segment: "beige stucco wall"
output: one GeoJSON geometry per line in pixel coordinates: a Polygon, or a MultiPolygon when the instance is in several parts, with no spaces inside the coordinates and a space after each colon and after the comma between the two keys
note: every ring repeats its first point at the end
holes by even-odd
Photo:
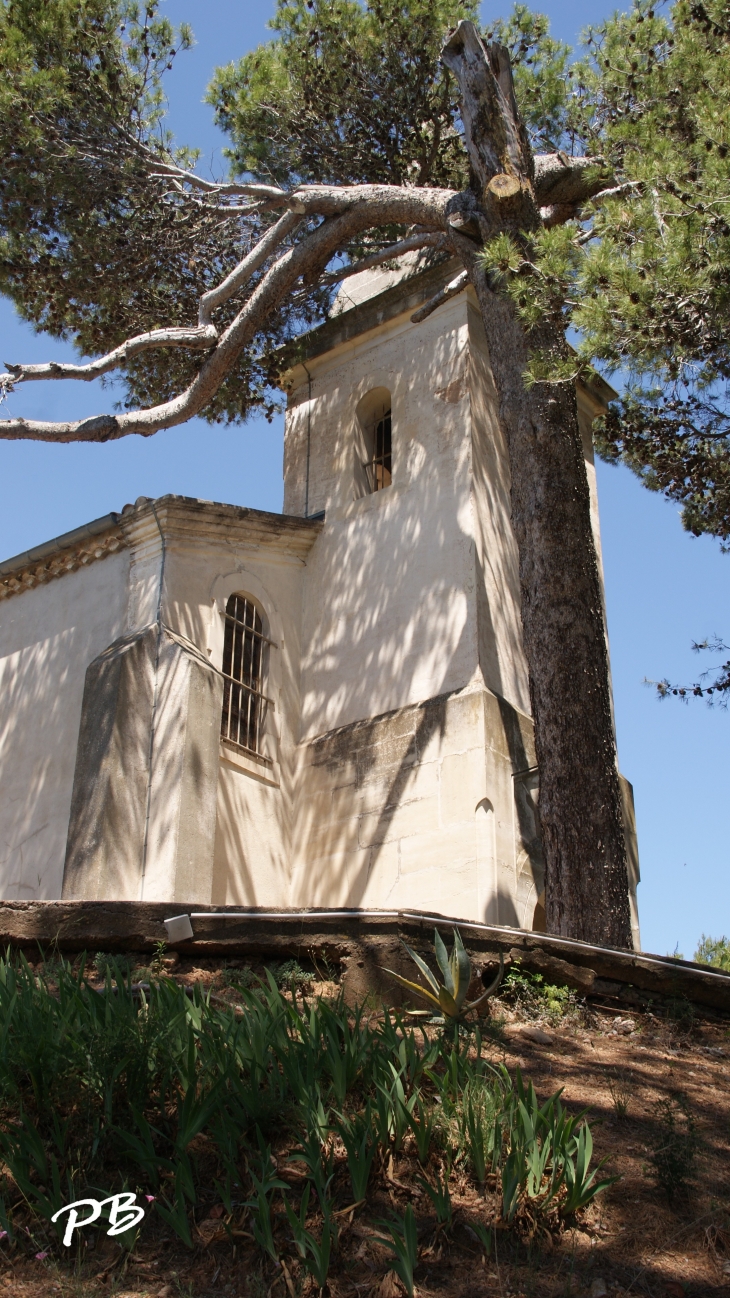
{"type": "Polygon", "coordinates": [[[526,670],[521,645],[517,556],[509,519],[509,472],[481,321],[467,295],[461,295],[416,328],[408,310],[317,357],[293,372],[285,442],[285,510],[325,510],[325,526],[303,573],[301,752],[293,854],[292,904],[411,907],[501,923],[530,925],[541,883],[538,839],[532,822],[524,838],[516,810],[513,773],[533,765],[526,670]],[[393,429],[393,484],[382,491],[361,498],[356,478],[357,406],[374,388],[390,391],[393,429]]]}
{"type": "Polygon", "coordinates": [[[75,833],[66,895],[226,902],[231,901],[288,904],[290,835],[299,719],[299,674],[302,571],[320,525],[176,498],[130,506],[121,519],[124,548],[109,557],[2,601],[0,612],[0,893],[5,897],[61,897],[76,759],[81,760],[75,833]],[[260,607],[270,645],[263,689],[270,699],[262,761],[250,760],[217,741],[216,769],[211,777],[204,736],[220,728],[220,691],[204,688],[205,672],[195,671],[195,653],[221,673],[225,604],[233,591],[250,595],[260,607]],[[124,638],[145,635],[144,682],[133,669],[128,688],[95,690],[93,677],[87,704],[87,737],[104,718],[98,708],[115,710],[106,720],[115,736],[99,770],[77,751],[87,670],[111,646],[124,657],[124,638]],[[85,789],[91,816],[104,804],[110,842],[100,845],[86,829],[85,789]],[[126,854],[115,849],[119,814],[130,816],[126,854]],[[212,781],[214,816],[208,824],[207,799],[200,797],[195,780],[212,781]],[[134,749],[126,757],[118,750],[128,739],[134,749]],[[108,796],[93,786],[103,776],[108,796]],[[200,860],[191,860],[191,842],[200,860]]]}
{"type": "Polygon", "coordinates": [[[331,731],[302,745],[303,787],[296,824],[292,904],[364,906],[426,910],[492,923],[530,927],[542,880],[533,822],[520,825],[513,791],[514,751],[531,751],[531,723],[478,683],[463,690],[331,731]]]}
{"type": "MultiPolygon", "coordinates": [[[[481,317],[469,292],[459,295],[415,327],[397,289],[388,310],[369,314],[371,324],[342,333],[292,372],[285,435],[285,516],[171,497],[127,507],[118,521],[120,553],[0,603],[0,782],[0,890],[4,896],[60,897],[85,675],[89,667],[81,734],[96,734],[95,709],[107,707],[94,681],[111,680],[103,654],[132,663],[124,637],[144,640],[143,681],[127,665],[128,688],[117,690],[104,754],[79,755],[66,894],[265,906],[358,906],[423,910],[499,924],[531,927],[544,881],[536,809],[537,781],[519,608],[518,558],[510,521],[509,470],[481,317]],[[261,756],[248,755],[219,739],[224,611],[234,591],[256,601],[270,642],[263,689],[270,701],[261,756]],[[393,427],[393,484],[383,491],[362,496],[357,410],[374,388],[390,392],[393,427]],[[124,863],[114,848],[124,807],[131,826],[124,863]],[[106,846],[93,840],[96,821],[109,825],[106,846]]],[[[581,409],[596,532],[598,515],[589,431],[592,397],[581,395],[581,409]]]]}
{"type": "Polygon", "coordinates": [[[497,424],[483,331],[464,294],[446,305],[416,329],[405,314],[332,353],[308,362],[312,384],[301,369],[295,373],[285,444],[285,510],[303,512],[309,439],[309,509],[326,511],[326,528],[312,552],[304,578],[302,689],[302,738],[463,687],[483,672],[488,685],[524,711],[529,705],[519,626],[516,554],[509,521],[509,482],[505,450],[497,424]],[[362,397],[375,386],[391,391],[393,426],[393,485],[383,491],[357,498],[354,474],[355,410],[362,397]]]}
{"type": "Polygon", "coordinates": [[[89,662],[126,629],[129,554],[121,550],[98,562],[13,596],[0,604],[0,896],[10,899],[51,899],[60,897],[85,673],[89,662]]]}
{"type": "MultiPolygon", "coordinates": [[[[296,745],[300,722],[299,681],[301,588],[309,547],[318,527],[312,524],[310,540],[290,542],[285,526],[280,535],[252,524],[235,526],[232,520],[206,511],[200,519],[180,508],[160,517],[165,537],[165,561],[161,603],[162,622],[203,649],[214,669],[222,666],[224,613],[228,597],[235,592],[251,596],[263,614],[265,635],[273,642],[267,654],[263,691],[273,702],[267,713],[263,764],[220,743],[212,880],[208,900],[217,904],[289,905],[289,862],[296,745]]],[[[156,540],[147,520],[149,565],[161,564],[161,541],[156,540]]]]}
{"type": "MultiPolygon", "coordinates": [[[[470,292],[449,301],[418,327],[410,323],[411,303],[350,337],[346,333],[291,372],[285,443],[285,510],[325,512],[325,528],[312,550],[303,578],[300,763],[293,844],[291,905],[369,905],[433,910],[488,922],[531,927],[544,882],[537,809],[538,788],[519,606],[518,554],[510,520],[509,468],[481,316],[470,292]],[[393,435],[393,486],[361,497],[356,471],[357,407],[373,389],[390,391],[393,435]]],[[[601,555],[590,426],[595,398],[582,392],[580,403],[594,527],[601,555]]]]}

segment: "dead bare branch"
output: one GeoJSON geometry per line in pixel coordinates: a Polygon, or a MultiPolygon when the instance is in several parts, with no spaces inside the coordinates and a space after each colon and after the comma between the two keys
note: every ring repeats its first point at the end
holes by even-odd
{"type": "Polygon", "coordinates": [[[307,237],[282,253],[260,280],[234,320],[227,327],[188,388],[170,400],[150,408],[113,415],[104,414],[79,421],[58,422],[38,420],[10,419],[0,421],[0,438],[57,442],[88,441],[103,442],[136,433],[144,436],[184,422],[201,411],[218,390],[243,348],[249,344],[301,277],[317,279],[329,259],[364,229],[395,225],[426,227],[426,231],[447,231],[447,212],[458,195],[449,190],[370,185],[341,188],[311,185],[297,190],[295,196],[308,214],[325,218],[307,237]]]}
{"type": "Polygon", "coordinates": [[[172,163],[167,163],[151,155],[148,160],[151,178],[170,178],[182,184],[186,184],[214,195],[250,196],[260,200],[279,201],[284,206],[291,195],[278,187],[253,183],[226,182],[210,181],[172,163]]]}
{"type": "Polygon", "coordinates": [[[377,253],[324,275],[318,282],[318,286],[323,287],[340,282],[345,278],[376,267],[387,261],[398,258],[406,253],[428,247],[446,247],[446,243],[442,235],[435,233],[424,233],[410,236],[391,245],[377,253]]]}
{"type": "Polygon", "coordinates": [[[5,362],[9,376],[0,376],[0,382],[5,378],[5,388],[10,389],[20,383],[28,381],[56,379],[72,379],[91,381],[119,367],[136,354],[154,348],[181,347],[196,350],[204,350],[215,344],[218,334],[213,324],[206,323],[196,327],[173,327],[151,331],[127,340],[118,347],[105,355],[85,365],[53,362],[32,365],[21,365],[5,362]]]}
{"type": "Polygon", "coordinates": [[[644,189],[644,181],[628,181],[620,185],[600,190],[592,196],[591,201],[592,205],[598,205],[607,199],[614,197],[620,197],[633,191],[644,189]]]}
{"type": "Polygon", "coordinates": [[[301,216],[298,212],[289,211],[265,234],[254,248],[217,287],[202,295],[200,300],[199,321],[201,326],[208,324],[215,309],[227,301],[243,288],[255,272],[261,267],[271,254],[301,222],[301,216]]]}
{"type": "Polygon", "coordinates": [[[465,289],[469,280],[468,271],[464,270],[431,298],[410,317],[412,323],[420,323],[430,315],[445,302],[465,289]]]}

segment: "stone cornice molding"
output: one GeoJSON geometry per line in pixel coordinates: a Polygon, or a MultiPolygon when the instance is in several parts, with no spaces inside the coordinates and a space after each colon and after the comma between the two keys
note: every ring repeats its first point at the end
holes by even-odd
{"type": "Polygon", "coordinates": [[[155,514],[166,540],[175,541],[246,543],[255,547],[266,546],[284,555],[303,560],[322,529],[322,521],[272,513],[168,494],[154,501],[143,496],[133,505],[126,505],[120,514],[113,513],[17,556],[0,563],[0,601],[84,567],[124,548],[136,550],[159,536],[155,514]]]}
{"type": "MultiPolygon", "coordinates": [[[[148,508],[151,516],[153,506],[161,529],[167,542],[182,541],[193,541],[199,545],[207,542],[248,545],[257,548],[264,547],[302,560],[308,553],[322,529],[322,520],[274,513],[180,496],[168,495],[149,502],[148,508]]],[[[148,520],[139,512],[134,521],[135,528],[148,520]]]]}
{"type": "MultiPolygon", "coordinates": [[[[295,354],[282,348],[282,355],[290,358],[279,374],[279,387],[288,392],[290,408],[306,398],[292,395],[307,381],[307,362],[313,370],[318,362],[366,335],[376,333],[402,316],[410,322],[410,316],[450,281],[461,264],[456,258],[447,258],[428,268],[405,266],[402,278],[352,306],[341,311],[298,339],[295,354]]],[[[618,394],[604,378],[597,374],[586,383],[579,381],[576,385],[579,397],[592,419],[604,413],[609,402],[617,398],[618,394]]],[[[465,295],[476,306],[477,300],[473,288],[469,285],[465,295]]]]}

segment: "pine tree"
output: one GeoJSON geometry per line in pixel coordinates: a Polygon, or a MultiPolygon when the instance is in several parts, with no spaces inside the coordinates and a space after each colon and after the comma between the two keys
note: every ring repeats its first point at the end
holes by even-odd
{"type": "MultiPolygon", "coordinates": [[[[690,531],[730,538],[730,354],[727,341],[730,333],[730,4],[679,0],[667,14],[649,0],[639,0],[629,14],[619,15],[587,33],[585,57],[563,68],[559,85],[547,82],[541,65],[523,64],[517,74],[518,95],[531,103],[538,133],[549,121],[551,146],[594,157],[613,179],[598,199],[572,216],[568,208],[554,214],[559,224],[539,231],[528,255],[502,237],[488,249],[487,265],[504,283],[527,325],[552,309],[579,338],[577,364],[625,371],[627,390],[596,428],[596,445],[604,458],[626,462],[648,487],[682,503],[684,524],[690,531]],[[525,80],[530,84],[530,98],[521,92],[525,80]]],[[[533,380],[562,372],[549,356],[532,356],[533,380]]],[[[523,9],[517,15],[527,35],[534,37],[534,19],[523,9]]]]}
{"type": "Polygon", "coordinates": [[[575,380],[596,365],[634,367],[644,386],[605,421],[601,447],[632,462],[649,482],[684,499],[691,524],[722,533],[724,440],[706,422],[723,418],[726,232],[723,210],[726,107],[722,4],[700,11],[682,1],[666,19],[643,4],[591,35],[586,59],[574,67],[541,20],[522,8],[481,40],[466,0],[278,0],[275,41],[216,75],[209,97],[231,140],[232,180],[214,184],[195,173],[193,155],[173,153],[160,112],[159,75],[179,41],[149,5],[138,21],[131,7],[94,0],[4,0],[0,38],[6,173],[0,180],[1,282],[29,318],[101,356],[87,365],[10,366],[6,388],[30,381],[120,373],[127,385],[125,413],[60,424],[10,418],[0,423],[0,437],[101,441],[171,426],[195,415],[233,420],[268,402],[282,343],[321,317],[334,285],[350,272],[426,247],[436,259],[458,256],[481,309],[510,460],[512,519],[519,552],[523,626],[540,776],[540,814],[547,869],[546,912],[550,932],[630,947],[627,873],[600,586],[576,407],[575,380]],[[688,438],[675,424],[685,400],[701,424],[688,438]],[[631,411],[655,404],[657,426],[651,436],[631,411]],[[580,330],[577,351],[565,342],[570,327],[580,330]],[[682,42],[687,68],[674,62],[682,42]]]}

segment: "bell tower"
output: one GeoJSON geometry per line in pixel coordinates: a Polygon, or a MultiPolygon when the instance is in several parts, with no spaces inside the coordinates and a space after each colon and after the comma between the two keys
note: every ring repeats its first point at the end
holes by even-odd
{"type": "MultiPolygon", "coordinates": [[[[371,271],[345,281],[329,321],[302,341],[301,360],[284,376],[288,394],[284,463],[285,513],[323,519],[323,530],[307,560],[303,589],[299,789],[292,846],[292,904],[367,906],[434,911],[484,922],[529,928],[542,926],[543,867],[536,813],[538,787],[526,665],[522,648],[517,551],[510,520],[509,467],[480,312],[470,290],[448,300],[419,324],[410,318],[454,273],[449,264],[424,269],[415,259],[397,271],[371,271]]],[[[590,425],[611,392],[604,386],[578,392],[596,532],[600,548],[590,425]]],[[[630,791],[626,785],[627,828],[636,859],[630,791]]]]}

